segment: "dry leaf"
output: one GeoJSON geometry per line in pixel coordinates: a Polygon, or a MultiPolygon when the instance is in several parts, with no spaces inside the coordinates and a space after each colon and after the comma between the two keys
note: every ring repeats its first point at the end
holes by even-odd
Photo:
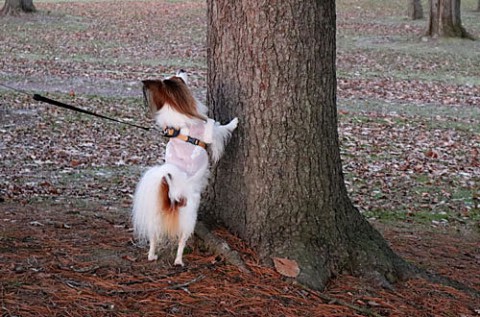
{"type": "Polygon", "coordinates": [[[274,257],[276,258],[273,258],[275,269],[276,269],[278,273],[285,276],[294,278],[297,277],[300,272],[300,269],[297,262],[296,261],[284,258],[280,258],[274,257]]]}

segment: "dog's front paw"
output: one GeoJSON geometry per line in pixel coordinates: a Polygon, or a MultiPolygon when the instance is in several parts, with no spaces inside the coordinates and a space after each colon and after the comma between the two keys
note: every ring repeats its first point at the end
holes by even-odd
{"type": "Polygon", "coordinates": [[[237,118],[232,119],[228,125],[229,129],[232,131],[236,129],[238,125],[238,118],[236,117],[237,118]]]}

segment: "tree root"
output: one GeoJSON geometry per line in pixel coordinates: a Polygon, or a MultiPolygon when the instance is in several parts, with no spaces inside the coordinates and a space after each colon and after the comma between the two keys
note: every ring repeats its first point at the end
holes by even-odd
{"type": "Polygon", "coordinates": [[[245,264],[240,255],[237,251],[231,249],[227,242],[220,238],[212,234],[210,230],[206,227],[204,223],[200,221],[198,221],[195,229],[195,233],[199,238],[203,240],[208,249],[209,249],[216,254],[224,257],[226,262],[230,264],[235,265],[238,269],[244,273],[252,273],[245,264]]]}
{"type": "Polygon", "coordinates": [[[458,281],[445,276],[439,275],[433,272],[429,272],[424,269],[416,267],[417,270],[416,275],[419,277],[424,279],[429,282],[445,286],[451,287],[455,289],[466,293],[476,298],[480,298],[480,291],[476,289],[470,287],[461,282],[458,281]]]}

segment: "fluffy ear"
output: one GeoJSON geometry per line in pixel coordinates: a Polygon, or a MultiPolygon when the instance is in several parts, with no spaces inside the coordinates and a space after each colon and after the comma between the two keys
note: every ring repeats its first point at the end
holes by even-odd
{"type": "Polygon", "coordinates": [[[152,115],[162,108],[165,102],[165,98],[161,98],[162,94],[159,93],[163,84],[162,80],[142,80],[143,86],[144,102],[146,106],[150,111],[152,115]]]}
{"type": "Polygon", "coordinates": [[[182,69],[181,69],[176,72],[176,76],[182,79],[187,86],[188,84],[188,75],[186,71],[182,69]]]}

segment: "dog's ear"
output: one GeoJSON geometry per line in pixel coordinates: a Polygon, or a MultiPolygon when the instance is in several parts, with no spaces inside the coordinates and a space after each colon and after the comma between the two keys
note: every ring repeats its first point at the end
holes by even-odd
{"type": "Polygon", "coordinates": [[[150,86],[152,82],[152,80],[142,80],[143,86],[148,88],[150,86]]]}
{"type": "Polygon", "coordinates": [[[165,102],[165,99],[162,87],[164,82],[161,80],[143,80],[143,91],[145,104],[150,111],[152,115],[162,108],[165,102]]]}
{"type": "Polygon", "coordinates": [[[181,69],[176,72],[176,77],[181,79],[187,86],[188,84],[188,76],[187,72],[183,69],[181,69]]]}

